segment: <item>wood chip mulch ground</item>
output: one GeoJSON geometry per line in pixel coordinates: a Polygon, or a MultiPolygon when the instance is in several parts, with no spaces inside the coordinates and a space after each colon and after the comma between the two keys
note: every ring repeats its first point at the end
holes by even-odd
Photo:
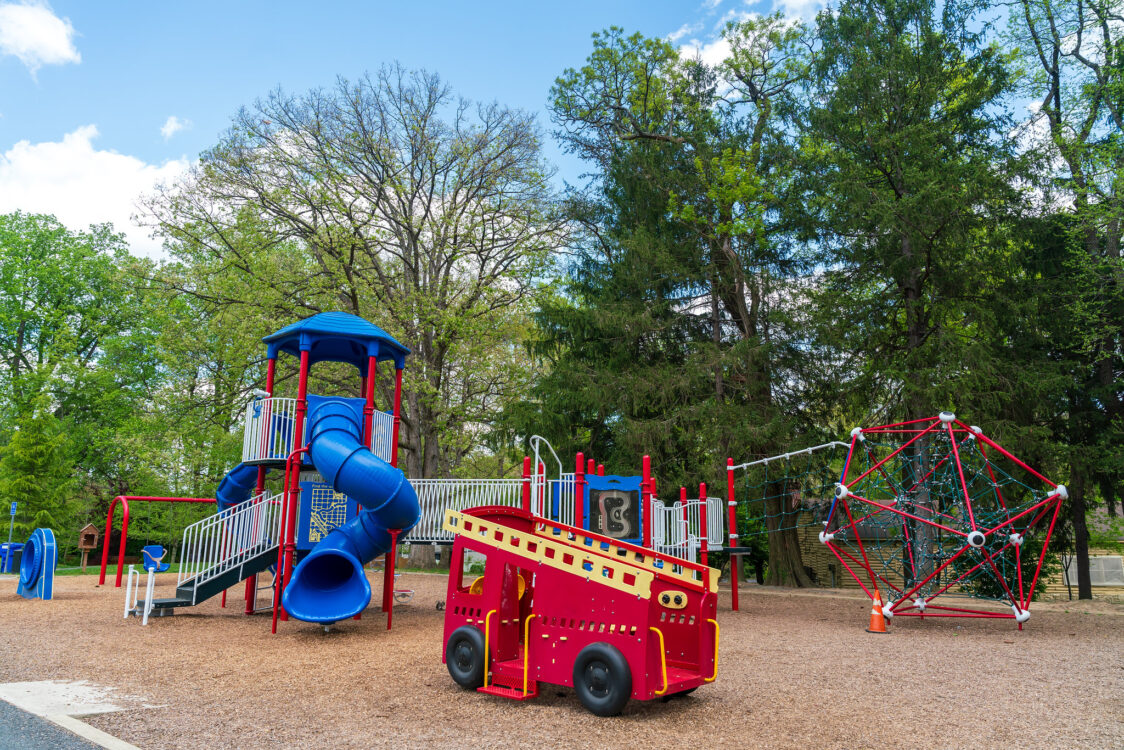
{"type": "MultiPolygon", "coordinates": [[[[385,631],[385,618],[374,609],[325,633],[316,625],[288,621],[271,637],[268,617],[241,615],[240,588],[231,590],[230,607],[222,610],[216,600],[142,627],[137,619],[122,620],[124,589],[96,586],[95,576],[59,577],[53,602],[27,601],[16,596],[14,580],[0,581],[0,682],[54,679],[85,680],[114,687],[160,706],[89,717],[89,723],[142,748],[511,748],[900,748],[1124,748],[1124,605],[1095,602],[1037,604],[1022,633],[1010,621],[897,619],[886,636],[865,633],[870,603],[849,593],[781,591],[743,587],[740,612],[730,612],[728,591],[722,593],[719,614],[722,631],[719,680],[682,699],[629,704],[621,718],[601,719],[584,712],[571,689],[543,686],[538,700],[521,703],[460,690],[450,679],[440,659],[443,615],[434,605],[446,595],[444,575],[405,574],[398,585],[416,589],[415,601],[395,609],[393,632],[385,631]]],[[[160,580],[164,592],[175,587],[173,576],[160,580]]],[[[380,598],[378,578],[371,574],[376,603],[380,598]]]]}

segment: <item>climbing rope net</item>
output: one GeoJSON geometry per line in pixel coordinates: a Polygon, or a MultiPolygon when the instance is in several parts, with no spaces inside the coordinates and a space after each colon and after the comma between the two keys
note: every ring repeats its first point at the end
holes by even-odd
{"type": "Polygon", "coordinates": [[[975,428],[944,412],[936,417],[852,431],[850,443],[835,443],[735,467],[744,470],[749,499],[739,530],[744,544],[756,535],[772,544],[783,530],[808,528],[871,599],[881,601],[884,615],[1004,618],[1026,621],[1066,489],[1050,481],[975,428]],[[1005,604],[1004,609],[981,609],[977,599],[1005,604]]]}

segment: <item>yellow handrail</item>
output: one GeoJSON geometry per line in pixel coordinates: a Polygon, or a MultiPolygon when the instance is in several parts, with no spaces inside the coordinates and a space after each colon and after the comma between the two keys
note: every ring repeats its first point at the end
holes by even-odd
{"type": "Polygon", "coordinates": [[[654,626],[650,626],[650,630],[655,632],[659,636],[662,678],[663,682],[663,686],[661,690],[654,691],[656,695],[662,695],[667,692],[668,686],[665,649],[664,644],[664,637],[661,631],[654,626]]]}
{"type": "Polygon", "coordinates": [[[720,635],[720,630],[719,625],[715,619],[708,619],[707,621],[713,624],[715,629],[715,640],[714,663],[714,674],[709,678],[704,678],[704,682],[712,682],[716,680],[718,672],[718,654],[720,635]]]}
{"type": "Polygon", "coordinates": [[[539,615],[531,613],[526,617],[524,627],[524,659],[523,682],[523,695],[525,698],[528,694],[527,682],[528,684],[528,662],[530,641],[529,638],[529,631],[531,620],[539,615]]]}
{"type": "Polygon", "coordinates": [[[486,614],[485,619],[485,640],[484,663],[484,679],[483,686],[488,687],[488,676],[489,672],[488,668],[490,651],[490,617],[498,612],[495,608],[486,614]]]}

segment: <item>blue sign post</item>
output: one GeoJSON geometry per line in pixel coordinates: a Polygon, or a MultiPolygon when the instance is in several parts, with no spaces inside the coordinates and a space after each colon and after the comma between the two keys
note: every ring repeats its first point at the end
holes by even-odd
{"type": "Polygon", "coordinates": [[[8,548],[10,551],[11,545],[13,528],[14,522],[14,518],[17,512],[17,502],[12,501],[10,508],[10,513],[9,536],[8,542],[9,546],[8,548]]]}

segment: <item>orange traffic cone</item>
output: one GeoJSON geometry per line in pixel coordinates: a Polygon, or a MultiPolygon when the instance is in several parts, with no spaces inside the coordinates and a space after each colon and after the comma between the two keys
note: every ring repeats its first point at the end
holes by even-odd
{"type": "Polygon", "coordinates": [[[886,626],[886,620],[882,610],[882,603],[880,597],[880,593],[876,588],[873,603],[869,626],[866,632],[878,634],[885,634],[888,632],[886,626]]]}

